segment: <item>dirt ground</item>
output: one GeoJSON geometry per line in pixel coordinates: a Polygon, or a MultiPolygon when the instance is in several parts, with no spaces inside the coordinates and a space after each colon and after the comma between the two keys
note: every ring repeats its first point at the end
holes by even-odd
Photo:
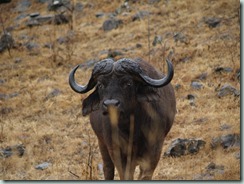
{"type": "MultiPolygon", "coordinates": [[[[64,12],[73,19],[67,24],[56,25],[52,23],[29,27],[26,23],[30,17],[18,18],[20,15],[38,12],[42,15],[58,14],[58,11],[49,12],[46,3],[30,0],[31,4],[24,12],[14,11],[20,1],[16,1],[6,4],[0,4],[1,19],[5,29],[9,30],[15,42],[14,47],[0,54],[0,149],[20,144],[24,145],[25,149],[23,156],[18,156],[16,149],[10,157],[1,156],[0,179],[5,180],[103,180],[102,162],[98,147],[96,138],[89,123],[89,118],[81,115],[81,100],[85,98],[87,94],[79,95],[72,91],[68,83],[68,75],[71,69],[77,64],[84,64],[83,68],[77,72],[78,81],[83,84],[87,83],[93,66],[89,63],[109,57],[121,58],[126,57],[142,57],[164,73],[166,69],[165,59],[170,54],[175,70],[175,74],[172,83],[175,89],[177,104],[177,113],[174,124],[165,141],[161,158],[153,176],[153,180],[240,180],[240,159],[236,155],[240,154],[240,146],[234,146],[224,149],[220,146],[215,149],[211,148],[212,139],[229,134],[240,135],[240,96],[231,92],[222,97],[218,96],[219,91],[226,83],[240,92],[240,36],[240,2],[236,0],[204,0],[200,1],[184,0],[180,1],[166,0],[128,1],[128,5],[123,1],[94,0],[86,1],[73,0],[73,4],[80,3],[84,6],[81,11],[68,11],[64,12]],[[174,157],[167,157],[163,154],[175,138],[193,138],[205,140],[206,144],[197,154],[174,157]],[[103,22],[116,12],[115,18],[121,21],[117,28],[109,31],[103,31],[103,22]],[[221,170],[207,171],[207,166],[211,163],[221,166],[221,170]],[[44,162],[50,163],[47,169],[39,170],[34,167],[44,162]],[[191,85],[193,81],[200,85],[200,89],[194,89],[191,85]],[[194,102],[188,99],[189,95],[194,95],[194,102]],[[135,16],[139,11],[141,16],[135,16]]],[[[134,174],[138,176],[138,168],[134,174]]],[[[119,179],[117,173],[114,179],[119,179]]],[[[2,25],[0,31],[3,36],[2,25]]]]}

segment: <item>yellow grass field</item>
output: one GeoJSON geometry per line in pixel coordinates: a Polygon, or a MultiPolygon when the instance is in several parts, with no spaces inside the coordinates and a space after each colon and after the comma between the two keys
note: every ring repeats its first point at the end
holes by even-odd
{"type": "MultiPolygon", "coordinates": [[[[70,71],[75,65],[85,63],[90,60],[99,60],[108,57],[108,53],[116,51],[123,53],[114,59],[126,57],[134,58],[141,57],[149,62],[162,72],[166,72],[166,65],[165,60],[169,53],[173,53],[172,57],[175,73],[172,83],[175,89],[177,104],[177,112],[174,124],[165,141],[161,158],[153,176],[153,180],[240,180],[240,159],[236,158],[240,151],[240,147],[236,146],[224,149],[220,145],[215,149],[211,149],[211,142],[213,138],[229,134],[235,134],[240,135],[240,97],[231,94],[218,98],[218,93],[223,85],[228,84],[240,91],[240,82],[237,77],[240,66],[240,2],[236,0],[208,0],[194,1],[190,0],[128,1],[128,7],[123,9],[125,1],[92,0],[88,1],[72,0],[72,4],[81,3],[83,7],[82,11],[65,11],[73,20],[68,24],[56,25],[52,23],[29,27],[25,23],[30,17],[15,20],[21,14],[13,10],[20,1],[13,1],[7,4],[0,4],[0,15],[5,28],[14,27],[11,34],[15,41],[15,47],[0,53],[0,149],[20,144],[24,144],[25,150],[24,155],[19,157],[16,150],[12,156],[6,158],[0,154],[0,179],[5,180],[104,180],[103,173],[101,169],[102,161],[98,146],[96,137],[91,128],[88,117],[83,117],[81,113],[82,101],[88,94],[80,95],[72,91],[68,83],[68,76],[70,71]],[[206,144],[197,154],[174,157],[167,157],[163,154],[175,138],[193,138],[205,140],[206,144]],[[119,7],[117,19],[121,19],[123,23],[116,29],[107,32],[102,29],[103,22],[119,7]],[[208,173],[206,168],[211,162],[224,167],[223,172],[208,173]],[[141,11],[150,12],[149,16],[133,21],[132,16],[141,11]],[[221,22],[215,27],[209,26],[205,21],[210,18],[218,18],[221,22]],[[44,162],[52,163],[49,167],[43,170],[36,170],[35,166],[44,162]],[[191,84],[194,80],[203,85],[201,89],[192,89],[191,84]],[[154,46],[152,43],[156,35],[161,35],[162,41],[154,46]],[[28,50],[25,45],[30,42],[36,43],[38,47],[28,50]],[[224,71],[216,72],[217,67],[232,68],[229,72],[224,71]],[[57,42],[57,38],[68,38],[68,41],[61,44],[57,42]],[[195,96],[194,105],[186,97],[190,94],[195,96]],[[43,47],[47,43],[52,44],[51,48],[43,47]],[[100,12],[105,14],[101,17],[95,17],[100,12]],[[198,79],[204,73],[205,79],[198,79]],[[221,129],[225,125],[229,125],[227,129],[221,129]]],[[[33,0],[29,0],[32,5],[23,13],[27,14],[37,12],[43,15],[56,14],[59,12],[48,12],[46,3],[39,3],[33,0]]],[[[86,84],[89,79],[92,67],[80,69],[76,76],[79,83],[86,84]]],[[[116,171],[115,180],[119,179],[116,171]]],[[[1,25],[0,30],[1,36],[3,32],[1,25]]],[[[138,168],[134,174],[138,176],[138,168]]]]}

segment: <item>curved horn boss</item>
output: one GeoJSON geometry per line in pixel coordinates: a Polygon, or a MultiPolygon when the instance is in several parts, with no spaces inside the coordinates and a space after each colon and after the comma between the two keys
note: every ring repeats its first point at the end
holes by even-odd
{"type": "Polygon", "coordinates": [[[173,65],[172,65],[171,61],[167,59],[166,62],[167,62],[168,72],[166,76],[164,76],[160,79],[154,79],[145,74],[141,68],[138,64],[138,63],[130,59],[125,59],[125,58],[117,61],[116,64],[117,65],[116,70],[118,72],[127,72],[135,75],[139,75],[142,80],[147,84],[153,87],[160,88],[158,87],[162,87],[168,84],[169,84],[173,77],[174,73],[173,65]]]}
{"type": "Polygon", "coordinates": [[[80,65],[78,65],[72,69],[69,75],[69,83],[71,87],[75,92],[80,93],[85,93],[89,91],[95,87],[97,82],[96,80],[99,75],[102,75],[108,73],[112,71],[114,61],[111,59],[106,59],[99,62],[95,65],[91,76],[89,81],[87,85],[83,86],[84,85],[79,85],[75,80],[75,73],[77,69],[78,69],[80,65]]]}

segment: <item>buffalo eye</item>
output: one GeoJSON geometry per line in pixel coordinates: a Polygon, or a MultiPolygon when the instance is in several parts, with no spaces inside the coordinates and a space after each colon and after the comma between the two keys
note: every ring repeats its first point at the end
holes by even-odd
{"type": "Polygon", "coordinates": [[[100,82],[97,83],[97,88],[99,89],[103,89],[104,88],[104,84],[100,82]]]}
{"type": "Polygon", "coordinates": [[[127,80],[122,82],[122,87],[123,89],[130,88],[133,84],[134,83],[130,80],[127,80]]]}

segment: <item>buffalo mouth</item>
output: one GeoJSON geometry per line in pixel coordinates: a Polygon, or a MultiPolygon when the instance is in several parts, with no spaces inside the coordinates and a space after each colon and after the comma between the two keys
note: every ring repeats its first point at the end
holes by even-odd
{"type": "Polygon", "coordinates": [[[115,115],[118,116],[121,112],[121,110],[117,107],[112,105],[110,106],[109,106],[106,108],[103,107],[103,113],[101,113],[105,116],[111,116],[115,115]]]}

